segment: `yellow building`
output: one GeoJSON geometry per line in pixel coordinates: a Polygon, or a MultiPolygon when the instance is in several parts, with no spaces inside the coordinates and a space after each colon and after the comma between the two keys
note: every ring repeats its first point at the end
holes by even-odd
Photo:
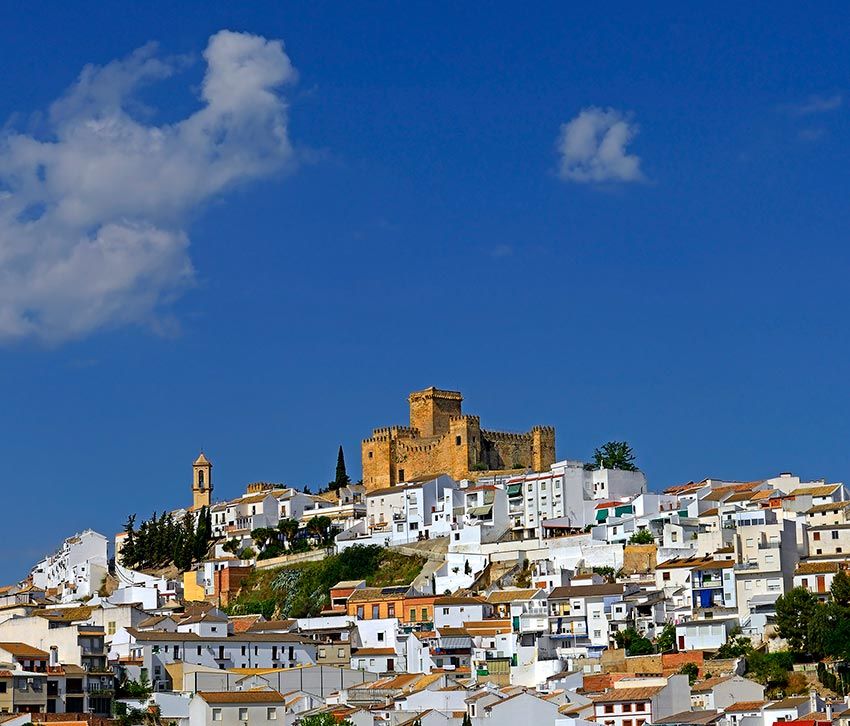
{"type": "Polygon", "coordinates": [[[526,433],[506,433],[481,429],[479,416],[463,414],[461,406],[463,398],[460,392],[430,388],[409,394],[410,425],[374,429],[372,436],[362,441],[362,481],[368,490],[379,489],[431,475],[448,474],[457,480],[474,477],[484,471],[497,472],[530,469],[537,471],[547,470],[555,461],[555,432],[553,427],[536,426],[526,433]]]}

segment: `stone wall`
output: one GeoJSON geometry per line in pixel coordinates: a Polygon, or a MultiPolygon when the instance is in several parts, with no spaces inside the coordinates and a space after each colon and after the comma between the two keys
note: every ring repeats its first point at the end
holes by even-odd
{"type": "Polygon", "coordinates": [[[480,477],[482,469],[500,471],[527,469],[544,472],[555,462],[555,430],[551,427],[535,427],[529,432],[517,434],[482,430],[478,416],[461,414],[461,393],[431,389],[410,394],[410,427],[397,426],[375,429],[370,437],[361,442],[363,482],[369,491],[432,475],[448,474],[456,480],[480,477]]]}

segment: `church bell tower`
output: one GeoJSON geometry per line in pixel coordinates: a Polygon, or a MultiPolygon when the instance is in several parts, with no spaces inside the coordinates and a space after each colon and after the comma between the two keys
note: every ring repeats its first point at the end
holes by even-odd
{"type": "Polygon", "coordinates": [[[213,487],[211,474],[212,464],[205,456],[202,451],[193,464],[193,483],[192,487],[193,499],[192,511],[198,510],[205,506],[209,508],[211,501],[211,496],[213,487]]]}

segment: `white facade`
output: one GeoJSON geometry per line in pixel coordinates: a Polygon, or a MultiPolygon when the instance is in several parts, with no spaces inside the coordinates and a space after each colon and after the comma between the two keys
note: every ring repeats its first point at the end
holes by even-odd
{"type": "Polygon", "coordinates": [[[68,538],[63,542],[58,551],[36,564],[31,573],[34,586],[41,589],[60,589],[62,602],[70,602],[87,599],[96,593],[108,572],[108,541],[106,537],[92,530],[87,530],[68,538]]]}

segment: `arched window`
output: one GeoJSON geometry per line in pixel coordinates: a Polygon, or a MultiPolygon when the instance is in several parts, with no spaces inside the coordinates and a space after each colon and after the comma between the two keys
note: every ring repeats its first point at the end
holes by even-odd
{"type": "Polygon", "coordinates": [[[205,473],[203,469],[198,470],[198,483],[201,489],[202,487],[203,489],[205,482],[205,473]]]}

